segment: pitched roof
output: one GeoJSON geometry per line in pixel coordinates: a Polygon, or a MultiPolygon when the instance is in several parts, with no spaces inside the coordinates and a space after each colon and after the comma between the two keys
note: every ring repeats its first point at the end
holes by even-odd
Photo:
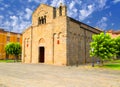
{"type": "Polygon", "coordinates": [[[106,32],[114,34],[120,34],[120,30],[115,31],[113,30],[109,30],[106,32]]]}

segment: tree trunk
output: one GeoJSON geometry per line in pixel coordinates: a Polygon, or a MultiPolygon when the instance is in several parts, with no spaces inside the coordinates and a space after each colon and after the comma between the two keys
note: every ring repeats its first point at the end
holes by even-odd
{"type": "Polygon", "coordinates": [[[6,54],[6,56],[5,60],[8,60],[9,58],[9,54],[6,54]]]}
{"type": "Polygon", "coordinates": [[[100,65],[101,66],[105,65],[104,64],[104,61],[102,59],[100,65]]]}
{"type": "Polygon", "coordinates": [[[18,62],[18,60],[19,56],[17,55],[15,55],[15,60],[14,61],[18,62]]]}

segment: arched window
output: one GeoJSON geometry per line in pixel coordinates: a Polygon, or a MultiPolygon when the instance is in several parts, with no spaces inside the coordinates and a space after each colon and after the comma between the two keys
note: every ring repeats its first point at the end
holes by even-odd
{"type": "Polygon", "coordinates": [[[38,20],[38,25],[41,24],[45,24],[46,22],[46,14],[45,16],[39,17],[38,20]]]}
{"type": "Polygon", "coordinates": [[[41,18],[39,16],[38,20],[38,24],[41,24],[41,18]]]}
{"type": "Polygon", "coordinates": [[[59,9],[59,15],[62,16],[62,6],[60,6],[59,9]]]}
{"type": "Polygon", "coordinates": [[[41,20],[43,25],[44,23],[44,19],[42,15],[41,20]]]}
{"type": "Polygon", "coordinates": [[[46,14],[44,17],[44,22],[46,25],[46,14]]]}

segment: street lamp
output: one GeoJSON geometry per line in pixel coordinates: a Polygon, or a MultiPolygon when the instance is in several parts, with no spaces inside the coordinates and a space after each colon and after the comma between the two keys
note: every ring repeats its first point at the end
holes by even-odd
{"type": "Polygon", "coordinates": [[[106,31],[104,29],[104,35],[106,35],[106,31]]]}
{"type": "MultiPolygon", "coordinates": [[[[94,57],[92,57],[92,67],[94,67],[94,57]]],[[[94,48],[91,49],[92,53],[94,52],[94,48]]]]}

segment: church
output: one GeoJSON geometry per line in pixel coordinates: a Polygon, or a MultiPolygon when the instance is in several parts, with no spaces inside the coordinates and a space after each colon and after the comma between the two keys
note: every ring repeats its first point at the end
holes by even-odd
{"type": "Polygon", "coordinates": [[[72,18],[67,16],[67,7],[61,4],[60,5],[58,8],[54,7],[44,4],[42,4],[33,12],[32,17],[32,25],[27,28],[23,33],[22,46],[22,62],[25,63],[42,63],[46,64],[63,65],[78,65],[88,63],[90,63],[92,59],[91,60],[89,52],[90,48],[90,45],[89,45],[92,40],[92,35],[94,34],[98,34],[103,31],[96,28],[92,27],[88,25],[78,21],[72,18]]]}

